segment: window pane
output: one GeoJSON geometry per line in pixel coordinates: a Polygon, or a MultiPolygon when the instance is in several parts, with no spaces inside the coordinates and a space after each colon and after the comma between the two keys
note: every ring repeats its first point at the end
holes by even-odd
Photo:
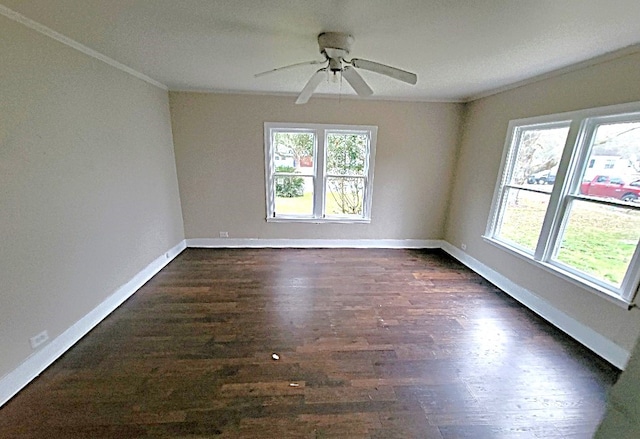
{"type": "Polygon", "coordinates": [[[365,134],[344,133],[329,133],[327,136],[326,170],[328,175],[337,175],[364,176],[366,169],[367,144],[368,138],[365,134]]]}
{"type": "Polygon", "coordinates": [[[518,139],[517,149],[514,166],[511,176],[510,183],[516,185],[543,185],[539,188],[551,191],[555,180],[558,167],[566,141],[569,129],[568,127],[540,128],[523,128],[518,139]]]}
{"type": "Polygon", "coordinates": [[[640,212],[622,207],[608,206],[581,200],[574,200],[571,205],[569,216],[557,250],[556,260],[601,281],[620,287],[640,237],[640,212]]]}
{"type": "Polygon", "coordinates": [[[292,172],[296,171],[303,174],[313,175],[314,157],[314,145],[315,141],[313,133],[295,132],[274,132],[274,163],[276,172],[292,172]]]}
{"type": "Polygon", "coordinates": [[[325,214],[329,216],[336,215],[354,215],[363,216],[364,178],[354,177],[329,177],[327,180],[327,185],[325,197],[325,214]]]}
{"type": "Polygon", "coordinates": [[[313,177],[283,176],[276,175],[274,179],[275,187],[275,210],[276,216],[287,215],[300,215],[313,216],[313,177]]]}
{"type": "Polygon", "coordinates": [[[549,201],[550,196],[543,193],[539,193],[513,188],[506,188],[506,200],[502,212],[502,218],[500,223],[497,228],[496,236],[505,241],[508,241],[529,252],[534,253],[536,247],[549,201]]]}
{"type": "Polygon", "coordinates": [[[590,155],[587,161],[588,165],[583,173],[580,188],[580,194],[597,197],[615,199],[626,202],[637,201],[640,195],[640,121],[601,124],[596,127],[594,134],[590,155]]]}

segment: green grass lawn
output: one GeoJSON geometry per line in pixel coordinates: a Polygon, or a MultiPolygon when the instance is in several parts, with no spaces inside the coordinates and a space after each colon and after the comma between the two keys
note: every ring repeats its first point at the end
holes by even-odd
{"type": "Polygon", "coordinates": [[[562,246],[557,256],[557,260],[615,285],[620,286],[637,244],[640,237],[640,215],[634,211],[583,202],[575,202],[566,228],[562,246]]]}
{"type": "MultiPolygon", "coordinates": [[[[640,236],[640,212],[585,202],[575,202],[566,227],[564,237],[556,258],[560,262],[591,275],[596,278],[619,287],[622,281],[640,236]]],[[[534,251],[546,208],[547,196],[522,191],[517,198],[517,204],[514,196],[509,202],[499,236],[534,251]]]]}
{"type": "MultiPolygon", "coordinates": [[[[305,214],[309,215],[313,213],[313,192],[305,192],[302,197],[293,197],[289,198],[285,197],[275,197],[275,205],[276,211],[285,214],[305,214]]],[[[334,198],[330,194],[327,198],[327,204],[325,207],[326,214],[336,214],[340,212],[340,208],[334,198]]]]}
{"type": "Polygon", "coordinates": [[[305,214],[309,215],[313,213],[313,193],[307,192],[301,197],[293,197],[289,198],[285,197],[275,197],[275,210],[280,213],[287,214],[305,214]]]}
{"type": "Polygon", "coordinates": [[[549,198],[547,195],[530,192],[518,191],[512,191],[507,204],[507,208],[504,213],[500,236],[509,240],[529,250],[533,253],[536,247],[539,234],[541,229],[549,198]]]}

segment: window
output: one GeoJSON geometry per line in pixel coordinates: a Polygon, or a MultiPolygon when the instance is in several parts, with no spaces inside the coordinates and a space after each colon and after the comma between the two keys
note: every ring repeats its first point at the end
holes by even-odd
{"type": "Polygon", "coordinates": [[[334,222],[370,222],[371,214],[372,188],[377,127],[309,124],[291,124],[265,123],[266,191],[267,221],[334,222]]]}
{"type": "Polygon", "coordinates": [[[503,157],[502,173],[498,182],[485,238],[493,243],[619,303],[629,304],[633,301],[640,279],[640,187],[636,184],[640,176],[640,103],[511,121],[503,157]]]}

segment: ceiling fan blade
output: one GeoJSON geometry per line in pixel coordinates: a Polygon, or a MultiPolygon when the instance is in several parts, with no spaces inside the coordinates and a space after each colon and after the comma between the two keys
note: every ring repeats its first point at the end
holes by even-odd
{"type": "Polygon", "coordinates": [[[375,62],[361,59],[353,59],[349,62],[353,67],[360,68],[381,74],[413,85],[417,84],[417,75],[400,69],[375,62]]]}
{"type": "Polygon", "coordinates": [[[295,103],[298,104],[303,104],[307,103],[313,93],[320,83],[325,79],[326,75],[326,68],[318,70],[310,79],[307,83],[298,97],[295,103]]]}
{"type": "Polygon", "coordinates": [[[323,64],[327,62],[326,60],[320,61],[315,60],[311,61],[307,61],[293,64],[277,68],[263,72],[255,74],[254,77],[256,78],[273,73],[278,71],[285,70],[296,67],[306,65],[312,65],[323,64]]]}
{"type": "Polygon", "coordinates": [[[368,86],[360,74],[352,67],[346,66],[342,71],[343,76],[356,92],[360,96],[369,96],[373,94],[373,90],[368,86]]]}

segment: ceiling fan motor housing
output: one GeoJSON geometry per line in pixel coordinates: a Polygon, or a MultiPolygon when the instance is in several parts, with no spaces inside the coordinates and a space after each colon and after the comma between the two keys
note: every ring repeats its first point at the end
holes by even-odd
{"type": "Polygon", "coordinates": [[[329,68],[333,71],[340,70],[340,68],[334,69],[335,66],[331,66],[331,61],[335,59],[335,60],[339,61],[349,54],[351,49],[354,39],[350,34],[337,32],[325,32],[318,35],[318,41],[320,53],[324,55],[330,60],[330,64],[329,68]]]}

